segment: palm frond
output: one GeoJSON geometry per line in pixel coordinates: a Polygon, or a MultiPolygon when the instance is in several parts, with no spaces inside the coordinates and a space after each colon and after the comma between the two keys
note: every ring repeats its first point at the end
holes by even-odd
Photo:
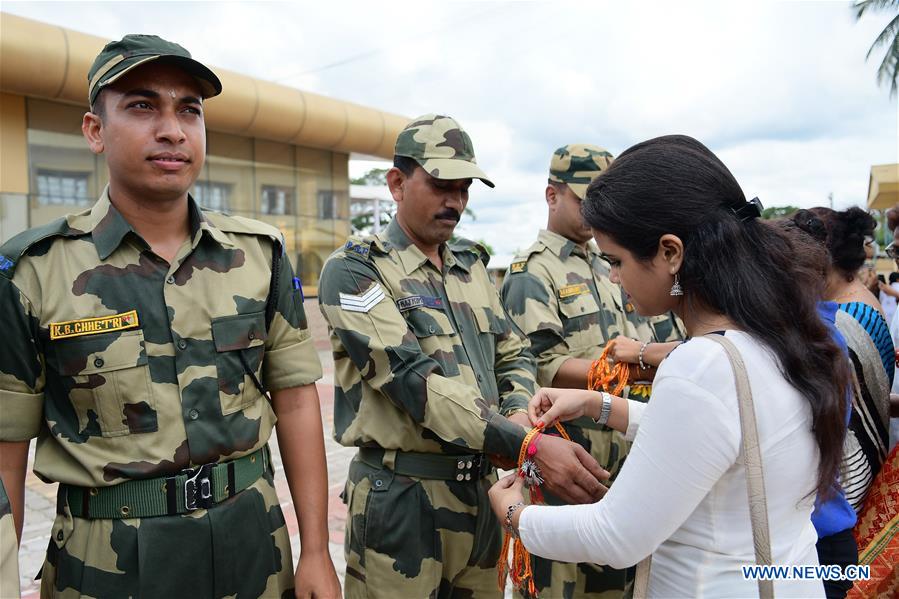
{"type": "Polygon", "coordinates": [[[899,0],[858,0],[850,7],[855,11],[857,20],[861,18],[869,10],[877,11],[893,9],[899,11],[899,0]]]}
{"type": "MultiPolygon", "coordinates": [[[[878,46],[885,44],[889,46],[895,46],[896,39],[899,37],[899,15],[897,15],[883,30],[873,42],[866,55],[866,59],[868,59],[878,46]]],[[[891,50],[888,46],[887,54],[890,54],[891,50]]]]}
{"type": "Polygon", "coordinates": [[[899,35],[895,36],[880,65],[877,72],[877,78],[878,84],[890,83],[890,98],[896,96],[899,91],[899,35]]]}

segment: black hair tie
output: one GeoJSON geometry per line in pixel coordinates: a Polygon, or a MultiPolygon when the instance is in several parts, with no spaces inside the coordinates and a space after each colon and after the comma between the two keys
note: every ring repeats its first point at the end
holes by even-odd
{"type": "Polygon", "coordinates": [[[761,201],[756,196],[738,209],[730,208],[742,223],[755,218],[761,217],[763,208],[761,201]]]}

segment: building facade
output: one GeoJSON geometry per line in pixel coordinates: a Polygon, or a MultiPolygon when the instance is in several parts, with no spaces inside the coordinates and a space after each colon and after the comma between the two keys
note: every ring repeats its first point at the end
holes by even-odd
{"type": "MultiPolygon", "coordinates": [[[[204,169],[191,193],[201,206],[266,221],[278,227],[284,235],[287,249],[308,293],[316,294],[319,274],[325,258],[350,234],[350,213],[348,161],[352,154],[391,159],[394,140],[408,120],[400,116],[252,78],[222,69],[214,69],[225,87],[222,95],[207,101],[207,156],[204,169]]],[[[0,12],[0,243],[23,230],[93,205],[109,179],[103,155],[93,155],[82,136],[80,126],[87,105],[87,72],[93,59],[107,40],[0,12]]]]}

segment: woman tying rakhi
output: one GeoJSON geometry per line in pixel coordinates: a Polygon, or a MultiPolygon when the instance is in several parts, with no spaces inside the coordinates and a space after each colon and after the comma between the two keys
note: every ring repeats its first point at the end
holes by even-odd
{"type": "Polygon", "coordinates": [[[639,313],[647,317],[672,310],[683,320],[691,340],[674,349],[658,368],[648,406],[592,391],[543,389],[532,399],[530,411],[534,424],[550,425],[586,414],[636,438],[616,483],[598,504],[514,507],[522,500],[520,476],[505,477],[490,490],[493,509],[532,554],[563,561],[590,561],[623,569],[653,556],[647,577],[646,561],[639,567],[634,596],[770,596],[772,589],[780,596],[824,596],[821,580],[786,580],[760,584],[744,577],[742,567],[757,564],[800,565],[817,564],[816,533],[810,519],[816,495],[832,493],[845,433],[847,362],[818,315],[815,299],[807,290],[819,275],[792,259],[793,246],[787,237],[759,219],[759,202],[747,202],[732,174],[709,150],[691,137],[671,136],[646,141],[624,152],[590,187],[582,211],[611,267],[611,279],[621,284],[639,313]]]}

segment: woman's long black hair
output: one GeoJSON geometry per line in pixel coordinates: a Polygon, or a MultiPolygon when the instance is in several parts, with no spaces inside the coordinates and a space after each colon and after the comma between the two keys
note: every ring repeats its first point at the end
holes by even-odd
{"type": "Polygon", "coordinates": [[[844,357],[816,310],[821,274],[794,259],[795,246],[789,236],[757,218],[742,219],[734,212],[748,205],[743,192],[730,171],[709,149],[691,137],[676,135],[650,139],[626,150],[589,186],[582,210],[588,225],[609,236],[641,260],[651,260],[657,253],[662,234],[678,235],[684,245],[684,259],[679,274],[687,309],[697,305],[721,314],[771,348],[779,360],[783,375],[808,400],[813,416],[813,433],[820,451],[817,491],[822,498],[830,494],[841,461],[843,440],[845,435],[846,395],[849,373],[844,357]]]}

